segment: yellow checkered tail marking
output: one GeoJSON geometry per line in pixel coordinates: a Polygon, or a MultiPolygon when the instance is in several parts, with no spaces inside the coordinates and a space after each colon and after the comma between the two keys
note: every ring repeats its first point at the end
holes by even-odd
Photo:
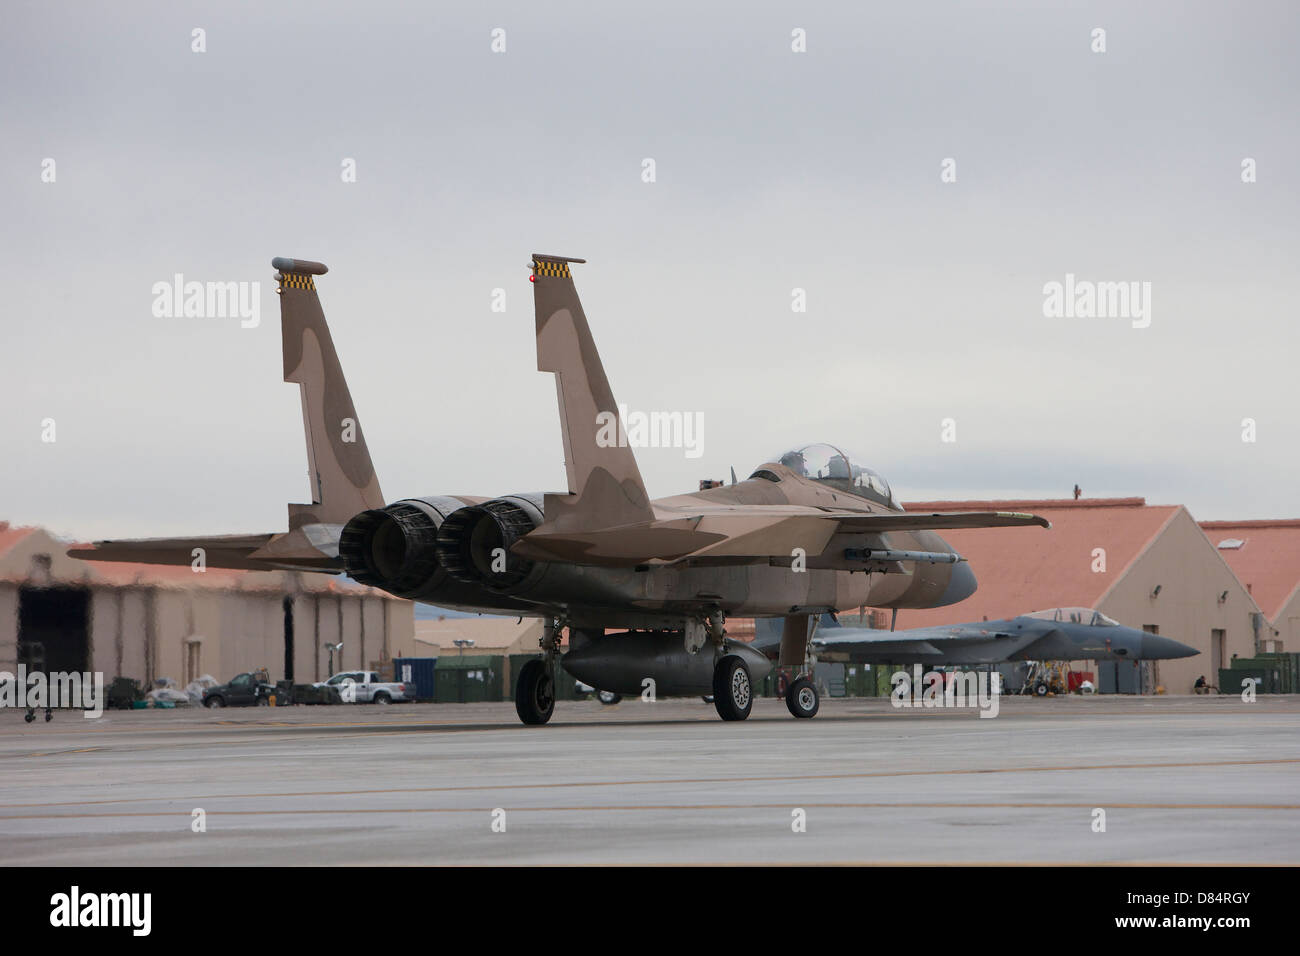
{"type": "Polygon", "coordinates": [[[534,271],[536,276],[543,277],[571,278],[571,274],[569,269],[567,263],[547,260],[536,260],[534,264],[534,271]]]}
{"type": "Polygon", "coordinates": [[[283,277],[282,284],[282,288],[300,289],[310,291],[315,291],[313,276],[309,274],[286,273],[283,277]]]}

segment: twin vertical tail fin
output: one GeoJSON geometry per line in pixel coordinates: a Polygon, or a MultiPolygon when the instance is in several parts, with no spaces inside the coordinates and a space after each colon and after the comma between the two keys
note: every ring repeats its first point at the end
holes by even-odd
{"type": "Polygon", "coordinates": [[[317,262],[278,257],[273,259],[281,304],[284,381],[300,384],[312,498],[311,504],[288,504],[290,532],[309,524],[343,524],[360,512],[384,506],[384,500],[350,394],[316,291],[314,277],[326,274],[327,266],[317,262]]]}
{"type": "Polygon", "coordinates": [[[653,520],[653,510],[576,289],[568,264],[585,260],[534,253],[532,262],[535,303],[538,370],[555,373],[569,493],[545,497],[545,527],[550,531],[583,532],[653,520]]]}
{"type": "MultiPolygon", "coordinates": [[[[538,370],[555,373],[569,494],[545,496],[545,524],[550,531],[583,532],[651,521],[654,513],[568,266],[583,260],[535,253],[533,260],[538,370]]],[[[300,384],[312,496],[311,504],[289,504],[290,531],[312,524],[344,524],[361,511],[383,508],[384,500],[342,369],[316,292],[315,278],[328,272],[322,263],[275,257],[283,334],[284,381],[300,384]]]]}

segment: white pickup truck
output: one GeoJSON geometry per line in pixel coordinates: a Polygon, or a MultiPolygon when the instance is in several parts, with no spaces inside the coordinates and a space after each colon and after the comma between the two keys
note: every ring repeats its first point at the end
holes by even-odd
{"type": "Polygon", "coordinates": [[[380,682],[378,672],[368,671],[338,673],[314,686],[335,688],[344,703],[365,703],[384,704],[413,701],[415,688],[413,684],[394,682],[380,682]]]}

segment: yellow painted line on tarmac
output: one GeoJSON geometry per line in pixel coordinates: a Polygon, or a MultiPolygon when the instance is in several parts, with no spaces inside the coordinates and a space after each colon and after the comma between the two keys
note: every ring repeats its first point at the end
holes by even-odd
{"type": "Polygon", "coordinates": [[[96,747],[90,747],[77,749],[40,752],[32,752],[18,756],[36,757],[53,756],[67,754],[75,754],[99,751],[102,748],[96,747]]]}

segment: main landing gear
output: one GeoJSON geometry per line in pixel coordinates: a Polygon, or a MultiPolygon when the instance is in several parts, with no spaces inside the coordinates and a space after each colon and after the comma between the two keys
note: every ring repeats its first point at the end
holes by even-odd
{"type": "MultiPolygon", "coordinates": [[[[725,653],[725,618],[720,609],[714,608],[705,615],[702,622],[704,633],[701,637],[700,648],[707,641],[712,643],[716,661],[712,681],[713,693],[710,700],[723,721],[738,721],[746,719],[751,713],[753,702],[753,690],[751,674],[743,658],[737,655],[725,653]]],[[[688,650],[690,645],[688,628],[688,650]]]]}
{"type": "Polygon", "coordinates": [[[516,687],[516,710],[521,721],[527,725],[539,725],[547,723],[554,712],[554,680],[543,659],[535,659],[527,662],[520,671],[516,687]]]}
{"type": "Polygon", "coordinates": [[[745,720],[751,712],[753,700],[752,684],[749,670],[743,659],[736,655],[728,655],[721,658],[715,668],[713,679],[713,696],[715,707],[720,717],[725,721],[745,720]]]}
{"type": "Polygon", "coordinates": [[[517,714],[525,725],[541,725],[547,723],[553,714],[555,702],[555,675],[558,665],[560,633],[562,629],[561,621],[552,619],[546,621],[541,642],[543,657],[528,661],[521,670],[517,681],[515,698],[517,714]]]}

